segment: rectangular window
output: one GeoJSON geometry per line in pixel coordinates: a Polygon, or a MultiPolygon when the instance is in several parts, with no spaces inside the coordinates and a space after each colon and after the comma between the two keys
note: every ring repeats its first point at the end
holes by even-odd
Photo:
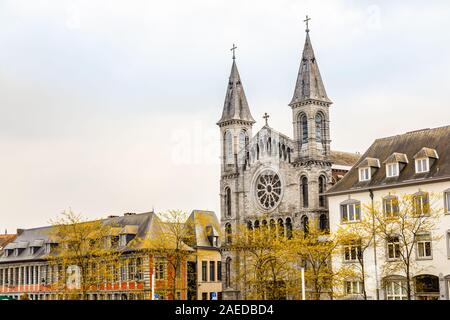
{"type": "Polygon", "coordinates": [[[359,281],[346,281],[345,284],[345,291],[347,295],[351,295],[362,294],[363,290],[363,282],[359,281]]]}
{"type": "Polygon", "coordinates": [[[385,286],[387,300],[407,300],[406,283],[407,282],[398,280],[396,281],[390,281],[386,283],[386,288],[385,286]]]}
{"type": "Polygon", "coordinates": [[[389,196],[383,199],[383,207],[384,213],[386,217],[393,217],[398,216],[399,212],[398,200],[397,197],[393,196],[389,196]]]}
{"type": "Polygon", "coordinates": [[[429,205],[428,194],[424,193],[420,193],[413,196],[413,202],[415,214],[419,216],[429,214],[429,205]]]}
{"type": "Polygon", "coordinates": [[[444,193],[445,207],[445,211],[446,213],[450,213],[450,191],[444,193]]]}
{"type": "Polygon", "coordinates": [[[428,259],[432,258],[432,252],[431,239],[429,234],[423,234],[425,235],[420,235],[416,236],[417,254],[418,259],[428,259]]]}
{"type": "Polygon", "coordinates": [[[221,261],[217,261],[217,279],[218,281],[222,281],[222,265],[221,261]]]}
{"type": "Polygon", "coordinates": [[[202,300],[208,300],[208,293],[207,292],[203,292],[202,295],[202,300]]]}
{"type": "Polygon", "coordinates": [[[416,169],[416,173],[421,173],[430,171],[429,170],[429,158],[423,158],[421,159],[416,159],[415,162],[416,169]]]}
{"type": "Polygon", "coordinates": [[[399,259],[401,255],[400,248],[400,244],[399,237],[397,236],[393,236],[388,239],[387,246],[388,259],[392,260],[399,259]]]}
{"type": "Polygon", "coordinates": [[[358,261],[361,257],[361,246],[357,244],[351,244],[344,247],[344,261],[349,262],[354,262],[358,261]]]}
{"type": "Polygon", "coordinates": [[[355,222],[360,220],[360,204],[355,202],[350,204],[341,205],[341,209],[342,221],[345,222],[355,222]]]}
{"type": "Polygon", "coordinates": [[[210,281],[214,282],[215,280],[215,261],[210,261],[210,281]]]}
{"type": "Polygon", "coordinates": [[[202,281],[205,282],[207,281],[207,261],[202,261],[202,281]]]}
{"type": "Polygon", "coordinates": [[[399,164],[397,163],[391,163],[386,165],[386,173],[387,177],[397,177],[399,174],[399,164]]]}
{"type": "MultiPolygon", "coordinates": [[[[446,235],[447,249],[447,255],[449,259],[450,257],[450,230],[448,230],[446,235]]],[[[449,297],[450,299],[450,296],[449,297]]]]}
{"type": "Polygon", "coordinates": [[[159,259],[155,261],[155,279],[157,280],[161,280],[165,279],[166,269],[166,262],[161,259],[159,259]]]}
{"type": "Polygon", "coordinates": [[[359,168],[359,181],[369,181],[371,178],[371,174],[370,167],[359,168]]]}

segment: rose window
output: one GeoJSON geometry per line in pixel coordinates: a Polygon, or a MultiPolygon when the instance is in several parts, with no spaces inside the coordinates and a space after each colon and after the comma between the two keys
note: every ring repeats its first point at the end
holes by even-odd
{"type": "Polygon", "coordinates": [[[281,190],[282,192],[280,176],[271,170],[264,170],[259,176],[256,181],[256,197],[259,203],[265,210],[272,209],[277,206],[281,198],[281,190]]]}

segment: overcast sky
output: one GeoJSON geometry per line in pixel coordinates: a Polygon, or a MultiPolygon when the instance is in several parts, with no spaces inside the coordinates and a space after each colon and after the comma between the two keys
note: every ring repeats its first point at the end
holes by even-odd
{"type": "Polygon", "coordinates": [[[418,129],[448,125],[450,117],[450,34],[450,1],[358,1],[246,0],[82,1],[0,0],[0,229],[30,228],[45,225],[62,211],[69,208],[90,218],[122,213],[172,209],[207,209],[219,212],[219,130],[215,124],[221,115],[231,63],[230,47],[236,42],[238,66],[257,129],[261,128],[263,112],[268,112],[270,126],[292,137],[291,111],[287,105],[292,96],[305,36],[304,15],[309,14],[312,42],[328,95],[335,102],[331,108],[332,149],[355,152],[364,152],[374,139],[418,129]]]}

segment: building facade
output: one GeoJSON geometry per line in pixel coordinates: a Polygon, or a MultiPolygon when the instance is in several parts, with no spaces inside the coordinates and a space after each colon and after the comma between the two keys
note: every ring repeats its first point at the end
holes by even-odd
{"type": "MultiPolygon", "coordinates": [[[[437,213],[438,219],[429,227],[416,233],[411,246],[412,298],[417,300],[440,299],[449,299],[450,295],[450,154],[450,126],[422,130],[376,140],[346,176],[326,193],[329,201],[331,231],[335,232],[342,226],[361,223],[361,218],[367,205],[378,207],[381,215],[388,219],[408,210],[409,201],[412,201],[411,210],[417,210],[424,214],[437,213]],[[406,202],[402,201],[405,195],[410,196],[406,202]]],[[[335,289],[348,299],[361,299],[363,286],[366,290],[368,299],[407,299],[406,273],[389,267],[403,258],[401,254],[406,254],[407,245],[403,245],[402,237],[407,237],[407,232],[388,236],[384,233],[376,232],[377,241],[360,255],[366,269],[365,283],[358,279],[348,279],[335,289]]],[[[354,258],[358,256],[358,247],[354,247],[355,256],[344,249],[341,255],[334,256],[332,266],[336,270],[347,264],[357,263],[354,258]]],[[[411,220],[420,219],[410,215],[411,220]]]]}
{"type": "MultiPolygon", "coordinates": [[[[190,294],[196,296],[199,283],[189,283],[189,277],[197,278],[197,270],[188,268],[190,262],[199,259],[211,261],[220,261],[217,231],[219,223],[214,213],[194,211],[189,218],[194,221],[204,221],[203,225],[195,225],[195,243],[186,244],[185,249],[190,251],[193,257],[183,260],[177,272],[169,262],[170,254],[149,250],[145,245],[145,241],[151,241],[160,235],[165,224],[154,212],[137,214],[127,213],[122,216],[112,216],[100,221],[112,227],[107,242],[117,244],[117,250],[121,251],[118,264],[110,265],[113,271],[107,275],[102,275],[98,264],[90,266],[91,270],[97,270],[97,280],[86,293],[87,299],[96,300],[142,300],[146,299],[169,300],[186,300],[190,294]],[[213,224],[216,229],[215,236],[206,236],[213,224]],[[174,297],[173,292],[174,285],[176,288],[174,297]]],[[[56,249],[59,245],[51,235],[52,226],[18,231],[17,238],[5,246],[4,251],[0,258],[0,296],[18,299],[25,295],[34,300],[59,300],[68,298],[69,286],[80,281],[76,266],[71,265],[63,267],[50,262],[49,256],[58,254],[56,249]],[[62,282],[65,288],[60,288],[62,282]]],[[[220,295],[221,287],[220,282],[213,281],[201,292],[215,292],[220,295]]]]}
{"type": "Polygon", "coordinates": [[[287,233],[294,228],[307,228],[310,220],[318,221],[322,229],[328,228],[328,208],[323,193],[349,170],[360,156],[351,153],[331,151],[330,146],[331,142],[329,109],[332,103],[328,97],[321,77],[308,30],[305,43],[293,96],[289,105],[292,111],[293,134],[292,138],[277,131],[269,126],[267,113],[265,117],[266,123],[259,132],[253,133],[253,125],[257,122],[252,117],[234,55],[222,115],[217,124],[220,130],[221,152],[221,170],[220,189],[221,211],[221,230],[224,235],[222,248],[223,282],[224,299],[245,299],[238,281],[233,280],[232,274],[246,272],[238,254],[227,247],[239,225],[254,227],[265,225],[280,229],[287,233]]]}
{"type": "Polygon", "coordinates": [[[206,300],[222,300],[222,265],[220,249],[220,224],[214,212],[208,211],[194,210],[189,218],[195,230],[195,243],[193,247],[195,250],[195,261],[188,262],[193,273],[188,273],[188,277],[191,278],[192,283],[191,287],[195,288],[191,297],[187,299],[206,300]]]}

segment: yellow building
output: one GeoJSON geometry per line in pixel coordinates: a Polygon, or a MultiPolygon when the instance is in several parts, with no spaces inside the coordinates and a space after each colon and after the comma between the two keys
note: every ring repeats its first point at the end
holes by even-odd
{"type": "Polygon", "coordinates": [[[190,271],[188,277],[188,285],[191,289],[187,299],[204,300],[220,300],[222,297],[222,270],[220,248],[220,234],[219,236],[220,225],[215,213],[211,211],[206,211],[194,210],[191,214],[188,220],[194,228],[196,242],[195,246],[196,252],[194,259],[189,264],[190,271]]]}

